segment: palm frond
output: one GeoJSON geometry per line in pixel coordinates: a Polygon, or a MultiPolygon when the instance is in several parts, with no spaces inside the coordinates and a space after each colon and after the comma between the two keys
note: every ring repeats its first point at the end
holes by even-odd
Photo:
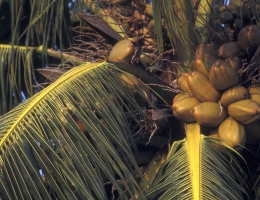
{"type": "Polygon", "coordinates": [[[13,48],[9,45],[0,45],[0,77],[1,81],[0,85],[1,89],[1,100],[0,115],[4,114],[22,102],[23,99],[31,97],[36,91],[32,86],[36,84],[33,65],[33,49],[27,49],[24,47],[13,47],[13,48]]]}
{"type": "MultiPolygon", "coordinates": [[[[11,29],[7,30],[11,35],[11,44],[18,45],[37,46],[42,45],[44,49],[50,47],[63,49],[67,45],[71,44],[72,40],[72,36],[71,32],[69,28],[70,21],[69,4],[69,0],[36,1],[26,0],[27,1],[17,0],[10,0],[9,5],[5,4],[5,9],[9,11],[4,17],[6,22],[10,21],[9,22],[10,26],[6,26],[11,29]],[[9,13],[10,13],[10,18],[7,18],[9,13]]],[[[4,7],[1,7],[1,12],[4,7]]]]}
{"type": "Polygon", "coordinates": [[[155,34],[158,45],[158,50],[160,54],[163,52],[163,44],[162,27],[162,22],[161,5],[161,1],[157,0],[158,1],[153,1],[153,5],[152,7],[154,15],[154,23],[156,27],[154,29],[154,34],[155,34]]]}
{"type": "MultiPolygon", "coordinates": [[[[210,20],[212,1],[205,0],[201,1],[194,1],[194,2],[187,0],[181,1],[183,0],[168,0],[160,1],[152,0],[154,5],[160,4],[161,10],[160,12],[157,8],[153,6],[154,12],[154,19],[158,21],[155,24],[155,30],[161,30],[161,23],[158,23],[161,18],[163,18],[167,29],[167,33],[170,40],[172,46],[177,54],[177,59],[180,64],[185,66],[189,66],[193,57],[197,43],[203,43],[208,42],[208,34],[207,32],[210,20]]],[[[158,32],[154,32],[157,36],[158,43],[159,49],[162,45],[162,35],[158,32]]]]}
{"type": "Polygon", "coordinates": [[[145,116],[132,97],[118,82],[119,73],[123,73],[113,65],[106,63],[88,63],[74,68],[63,75],[55,82],[6,114],[0,117],[0,152],[1,158],[0,199],[102,199],[107,199],[103,183],[105,181],[111,182],[123,199],[133,198],[140,188],[133,173],[134,169],[142,177],[130,147],[134,148],[134,143],[129,125],[124,112],[131,114],[133,110],[137,110],[141,115],[145,116]],[[85,128],[80,130],[78,122],[85,128]],[[117,178],[122,183],[118,183],[117,178]]]}
{"type": "Polygon", "coordinates": [[[246,184],[246,177],[238,161],[232,152],[223,146],[220,142],[213,138],[201,135],[198,124],[189,124],[186,132],[187,136],[186,139],[175,142],[172,147],[167,159],[149,190],[147,195],[148,199],[192,199],[196,200],[209,199],[242,199],[250,199],[245,188],[247,188],[246,184]]]}

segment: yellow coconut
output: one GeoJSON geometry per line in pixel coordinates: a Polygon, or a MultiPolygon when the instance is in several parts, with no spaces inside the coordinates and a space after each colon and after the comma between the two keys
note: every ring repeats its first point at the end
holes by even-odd
{"type": "Polygon", "coordinates": [[[188,78],[189,74],[190,73],[182,72],[178,78],[177,81],[178,85],[182,91],[187,92],[185,93],[190,93],[190,94],[192,93],[190,89],[189,88],[187,81],[187,76],[188,78]]]}
{"type": "Polygon", "coordinates": [[[218,102],[219,99],[221,94],[220,93],[219,91],[214,88],[206,77],[200,73],[196,71],[192,71],[187,78],[187,82],[190,90],[194,96],[196,98],[201,102],[218,102]]]}
{"type": "Polygon", "coordinates": [[[245,99],[247,100],[241,100],[231,104],[228,107],[228,114],[234,119],[243,124],[248,124],[256,122],[260,119],[260,105],[259,103],[255,101],[250,99],[245,99]]]}
{"type": "Polygon", "coordinates": [[[260,87],[258,86],[254,86],[249,89],[250,98],[255,101],[259,103],[260,103],[260,87]]]}
{"type": "Polygon", "coordinates": [[[230,117],[229,117],[223,121],[220,125],[218,129],[218,132],[219,138],[223,139],[222,142],[233,148],[238,151],[241,151],[246,142],[246,135],[245,130],[242,124],[241,124],[232,118],[230,117]]]}
{"type": "Polygon", "coordinates": [[[122,40],[116,43],[112,49],[109,56],[109,61],[116,62],[125,62],[129,64],[131,64],[132,57],[134,56],[136,50],[132,41],[128,40],[124,39],[126,40],[122,40]]]}
{"type": "Polygon", "coordinates": [[[227,63],[223,60],[217,60],[212,66],[209,72],[209,78],[210,82],[214,87],[215,88],[219,90],[224,90],[228,88],[237,84],[238,82],[238,73],[227,63]]]}
{"type": "Polygon", "coordinates": [[[200,72],[202,74],[206,77],[210,76],[209,75],[209,71],[211,67],[213,64],[217,59],[216,57],[210,54],[204,54],[200,55],[194,58],[194,60],[192,62],[192,68],[196,71],[200,72]]]}
{"type": "Polygon", "coordinates": [[[191,109],[192,111],[193,107],[199,104],[199,101],[195,98],[189,95],[185,94],[177,94],[173,100],[172,110],[174,115],[177,119],[186,123],[196,122],[192,114],[191,113],[191,109]]]}
{"type": "Polygon", "coordinates": [[[218,126],[221,122],[227,118],[227,112],[225,108],[221,107],[218,103],[212,102],[203,102],[194,107],[191,112],[192,112],[193,117],[194,117],[198,124],[209,127],[214,127],[218,126]]]}
{"type": "Polygon", "coordinates": [[[233,87],[226,90],[222,95],[220,99],[220,104],[226,108],[231,104],[241,100],[247,99],[249,95],[248,94],[247,89],[245,87],[236,85],[236,86],[233,87]]]}

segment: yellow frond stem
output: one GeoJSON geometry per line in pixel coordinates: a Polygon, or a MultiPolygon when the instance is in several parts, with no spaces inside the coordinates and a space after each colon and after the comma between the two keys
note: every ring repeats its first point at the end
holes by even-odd
{"type": "Polygon", "coordinates": [[[200,125],[196,123],[191,123],[193,124],[187,124],[186,127],[186,141],[187,139],[186,146],[187,150],[188,158],[191,179],[193,198],[191,199],[196,200],[200,200],[200,142],[201,138],[200,129],[200,125]]]}

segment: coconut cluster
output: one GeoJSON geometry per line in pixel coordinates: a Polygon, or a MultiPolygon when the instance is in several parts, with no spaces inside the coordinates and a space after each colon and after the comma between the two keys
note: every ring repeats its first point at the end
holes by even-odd
{"type": "Polygon", "coordinates": [[[178,86],[183,91],[174,98],[172,107],[174,116],[178,119],[186,123],[192,123],[196,122],[201,125],[207,127],[207,134],[222,138],[226,144],[238,150],[247,143],[258,143],[260,140],[260,127],[259,123],[260,117],[260,87],[256,86],[246,87],[242,85],[244,78],[244,74],[239,72],[243,66],[242,59],[244,55],[254,54],[260,43],[259,37],[260,31],[260,27],[252,24],[241,29],[238,35],[238,41],[228,42],[219,47],[216,51],[212,45],[199,45],[196,51],[192,64],[193,71],[189,73],[184,72],[180,74],[177,80],[178,86]]]}

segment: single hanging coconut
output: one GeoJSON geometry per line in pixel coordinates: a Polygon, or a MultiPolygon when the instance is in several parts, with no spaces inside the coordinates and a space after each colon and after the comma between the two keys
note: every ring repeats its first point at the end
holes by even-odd
{"type": "Polygon", "coordinates": [[[227,113],[226,109],[219,104],[214,102],[203,102],[194,107],[191,112],[198,124],[203,125],[209,127],[214,127],[218,126],[221,122],[227,118],[227,113]]]}
{"type": "Polygon", "coordinates": [[[220,125],[218,129],[218,132],[219,138],[223,139],[222,142],[233,148],[238,151],[240,151],[244,148],[241,146],[245,146],[246,140],[246,134],[243,125],[238,122],[230,117],[229,117],[223,121],[220,125]]]}
{"type": "Polygon", "coordinates": [[[236,85],[236,86],[233,87],[226,90],[222,95],[220,99],[220,104],[226,108],[231,104],[241,100],[247,99],[249,95],[248,94],[247,89],[245,87],[236,85]]]}
{"type": "Polygon", "coordinates": [[[179,77],[178,76],[177,82],[181,90],[187,93],[191,93],[190,94],[192,93],[190,89],[189,88],[187,81],[187,76],[188,78],[189,74],[190,73],[182,72],[179,77]]]}
{"type": "Polygon", "coordinates": [[[219,90],[224,90],[228,88],[237,84],[238,83],[238,79],[239,77],[237,72],[227,63],[223,60],[217,60],[212,66],[209,72],[209,78],[210,82],[214,87],[215,88],[219,90]]]}
{"type": "Polygon", "coordinates": [[[135,54],[136,48],[134,46],[133,42],[129,40],[122,40],[118,42],[117,42],[113,48],[112,49],[109,56],[109,61],[114,62],[125,62],[129,64],[131,64],[131,61],[133,57],[135,54]]]}
{"type": "Polygon", "coordinates": [[[255,101],[250,99],[245,99],[247,100],[236,101],[238,102],[233,103],[228,106],[228,114],[234,119],[243,124],[248,124],[256,122],[260,119],[260,105],[259,103],[255,101]]]}
{"type": "Polygon", "coordinates": [[[191,109],[192,110],[194,106],[198,105],[200,102],[195,98],[187,94],[177,94],[173,100],[172,111],[173,109],[173,115],[179,120],[183,122],[188,123],[196,122],[196,121],[191,113],[191,109]]]}
{"type": "Polygon", "coordinates": [[[192,92],[193,96],[199,100],[201,102],[218,102],[219,99],[221,94],[220,93],[219,91],[218,91],[214,88],[206,77],[200,73],[196,71],[192,71],[187,78],[187,82],[191,92],[192,92]]]}

